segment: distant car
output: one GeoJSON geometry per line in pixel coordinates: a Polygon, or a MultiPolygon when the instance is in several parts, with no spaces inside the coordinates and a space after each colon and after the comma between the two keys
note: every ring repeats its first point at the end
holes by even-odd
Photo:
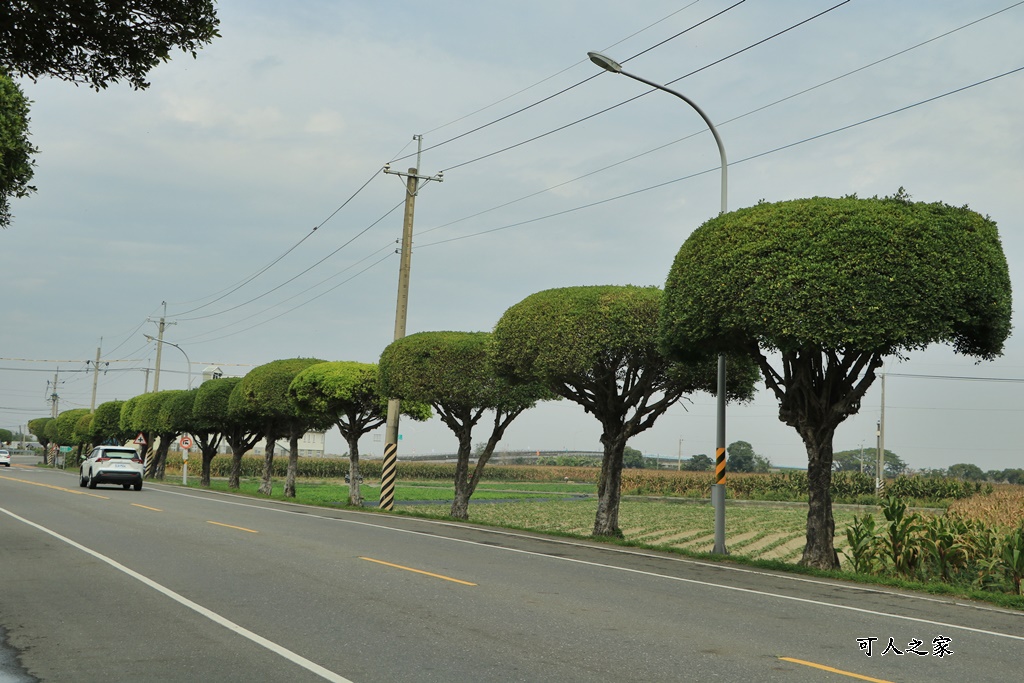
{"type": "Polygon", "coordinates": [[[0,464],[2,464],[6,467],[11,467],[11,456],[8,450],[0,449],[0,464]]]}
{"type": "Polygon", "coordinates": [[[94,489],[100,483],[121,484],[125,490],[133,486],[136,491],[141,490],[143,485],[144,465],[135,448],[119,446],[97,446],[80,465],[80,486],[94,489]]]}

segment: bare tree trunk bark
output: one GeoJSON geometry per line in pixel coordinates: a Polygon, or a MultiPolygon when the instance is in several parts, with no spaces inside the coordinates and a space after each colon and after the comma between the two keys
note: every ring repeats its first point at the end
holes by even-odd
{"type": "Polygon", "coordinates": [[[840,565],[838,555],[834,548],[835,525],[832,508],[831,489],[831,480],[833,453],[832,440],[834,429],[825,429],[818,433],[811,433],[801,430],[808,456],[808,488],[809,500],[806,537],[806,544],[799,564],[826,570],[838,569],[840,565]]]}
{"type": "Polygon", "coordinates": [[[236,490],[240,488],[240,477],[241,461],[246,451],[241,444],[236,445],[232,442],[232,459],[229,476],[229,489],[236,490]]]}
{"type": "Polygon", "coordinates": [[[469,460],[472,451],[471,434],[471,429],[464,429],[458,433],[459,447],[454,482],[455,486],[453,502],[450,511],[450,516],[457,519],[468,520],[468,506],[471,493],[468,480],[469,460]]]}
{"type": "Polygon", "coordinates": [[[211,444],[202,450],[202,464],[201,479],[200,483],[202,487],[209,488],[211,477],[211,463],[217,453],[217,445],[211,444]]]}
{"type": "Polygon", "coordinates": [[[269,430],[266,434],[266,447],[262,480],[257,492],[264,495],[271,495],[272,487],[273,463],[276,445],[276,437],[269,430]]]}
{"type": "Polygon", "coordinates": [[[624,449],[627,438],[621,433],[609,436],[606,430],[601,439],[604,449],[601,473],[598,488],[598,505],[593,532],[594,536],[624,537],[618,525],[619,508],[621,489],[621,475],[624,449]]]}
{"type": "Polygon", "coordinates": [[[298,446],[299,434],[292,432],[289,439],[289,455],[284,493],[285,497],[296,498],[296,482],[298,454],[298,446]]]}
{"type": "Polygon", "coordinates": [[[361,508],[363,499],[361,493],[361,478],[359,468],[359,460],[358,435],[351,435],[347,440],[349,451],[349,490],[348,505],[361,508]]]}

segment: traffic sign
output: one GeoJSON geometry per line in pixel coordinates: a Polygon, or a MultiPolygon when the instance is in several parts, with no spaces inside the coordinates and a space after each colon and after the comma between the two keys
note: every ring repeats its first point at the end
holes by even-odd
{"type": "Polygon", "coordinates": [[[137,445],[145,446],[147,442],[144,435],[141,431],[136,438],[133,443],[137,445]]]}
{"type": "Polygon", "coordinates": [[[188,451],[192,446],[192,441],[190,437],[186,436],[182,436],[179,440],[179,444],[182,449],[188,451]]]}

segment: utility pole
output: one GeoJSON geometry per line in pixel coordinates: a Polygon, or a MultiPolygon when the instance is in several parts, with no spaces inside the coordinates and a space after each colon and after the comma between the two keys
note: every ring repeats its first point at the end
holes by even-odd
{"type": "MultiPolygon", "coordinates": [[[[55,420],[58,416],[58,411],[59,397],[57,393],[59,371],[59,367],[54,376],[51,395],[50,394],[51,408],[51,417],[55,420]]],[[[52,463],[55,467],[57,463],[57,453],[58,445],[53,443],[52,448],[52,463]]],[[[44,458],[44,464],[47,463],[45,456],[44,458]]]]}
{"type": "MultiPolygon", "coordinates": [[[[434,176],[423,176],[418,173],[421,164],[422,134],[413,137],[417,142],[417,165],[406,173],[391,170],[389,165],[384,166],[384,173],[407,177],[400,261],[398,289],[394,335],[394,341],[405,337],[412,252],[412,243],[415,203],[419,188],[419,180],[443,182],[442,172],[434,176]]],[[[397,453],[399,433],[400,400],[390,398],[388,405],[384,453],[382,467],[380,500],[379,507],[386,510],[393,509],[395,484],[397,473],[397,453]]]]}
{"type": "Polygon", "coordinates": [[[681,471],[681,462],[682,448],[683,440],[681,437],[678,441],[677,465],[677,471],[681,471]]]}
{"type": "Polygon", "coordinates": [[[880,496],[883,492],[884,486],[884,451],[885,411],[885,374],[881,372],[881,409],[880,418],[878,422],[878,443],[876,473],[876,494],[880,496]]]}
{"type": "MultiPolygon", "coordinates": [[[[163,337],[166,323],[165,323],[167,303],[163,300],[162,304],[163,308],[163,314],[158,322],[158,331],[155,365],[153,388],[155,394],[159,389],[159,385],[161,361],[163,343],[163,337]]],[[[150,322],[157,322],[152,319],[149,319],[150,322]]],[[[172,322],[171,324],[177,324],[172,322]]]]}
{"type": "Polygon", "coordinates": [[[98,375],[102,342],[102,336],[100,339],[100,344],[97,348],[94,366],[94,373],[90,409],[90,413],[95,411],[98,380],[98,375]]]}

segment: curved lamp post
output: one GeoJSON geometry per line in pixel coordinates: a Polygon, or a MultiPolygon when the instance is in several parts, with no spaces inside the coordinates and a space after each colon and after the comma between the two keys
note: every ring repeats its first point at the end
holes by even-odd
{"type": "MultiPolygon", "coordinates": [[[[725,543],[725,460],[726,436],[725,432],[726,396],[726,359],[724,353],[718,356],[717,395],[716,482],[712,487],[712,501],[715,512],[715,537],[713,553],[727,554],[725,543]]],[[[598,52],[588,52],[588,56],[592,62],[609,72],[623,75],[640,82],[673,95],[684,101],[700,115],[710,130],[717,144],[721,159],[721,195],[720,214],[727,213],[727,159],[725,149],[717,130],[705,112],[693,101],[679,92],[626,71],[622,67],[618,62],[598,52]]]]}
{"type": "Polygon", "coordinates": [[[184,356],[188,365],[188,376],[187,385],[188,389],[191,389],[192,376],[191,369],[191,363],[189,357],[182,347],[174,343],[153,337],[147,334],[143,334],[148,340],[156,342],[160,344],[166,344],[174,347],[183,353],[184,356]]]}

